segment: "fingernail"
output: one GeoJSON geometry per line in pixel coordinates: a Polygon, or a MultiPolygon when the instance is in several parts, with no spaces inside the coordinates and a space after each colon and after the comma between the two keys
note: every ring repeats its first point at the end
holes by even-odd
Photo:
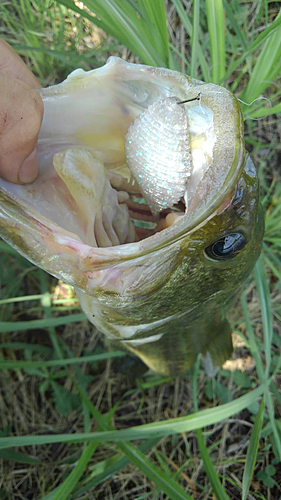
{"type": "Polygon", "coordinates": [[[38,161],[36,148],[24,161],[20,168],[18,176],[19,180],[20,183],[24,184],[28,184],[34,182],[38,174],[38,161]]]}

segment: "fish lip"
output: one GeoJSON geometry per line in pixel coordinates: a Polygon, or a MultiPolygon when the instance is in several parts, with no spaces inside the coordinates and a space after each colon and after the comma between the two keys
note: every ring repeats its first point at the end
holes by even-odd
{"type": "MultiPolygon", "coordinates": [[[[182,87],[187,89],[200,87],[200,91],[208,104],[207,93],[210,98],[218,94],[228,102],[227,107],[236,110],[236,126],[235,153],[232,164],[228,166],[228,172],[224,180],[217,189],[215,194],[209,202],[205,203],[191,214],[185,214],[179,222],[158,233],[138,242],[124,244],[115,247],[95,248],[81,242],[80,244],[84,254],[92,254],[104,261],[112,261],[135,258],[141,254],[150,253],[177,242],[204,222],[213,214],[236,184],[243,168],[245,157],[243,134],[243,122],[239,104],[233,95],[225,89],[213,84],[206,84],[182,74],[163,68],[155,68],[143,65],[136,65],[112,56],[103,67],[89,72],[92,76],[94,73],[100,77],[109,71],[113,74],[126,70],[124,79],[136,78],[137,71],[142,79],[148,75],[153,78],[165,80],[166,85],[170,84],[172,95],[177,93],[175,89],[182,87]]],[[[56,99],[57,95],[63,93],[65,82],[39,91],[44,103],[49,99],[56,99]]],[[[79,83],[85,75],[84,70],[77,70],[67,77],[66,83],[73,82],[79,83]]],[[[184,99],[184,92],[178,92],[179,97],[184,99]]]]}

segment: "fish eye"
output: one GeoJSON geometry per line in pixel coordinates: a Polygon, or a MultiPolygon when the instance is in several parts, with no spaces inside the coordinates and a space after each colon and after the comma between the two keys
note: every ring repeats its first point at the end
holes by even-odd
{"type": "Polygon", "coordinates": [[[211,258],[217,260],[226,260],[235,257],[246,244],[246,240],[244,236],[240,233],[231,233],[216,241],[209,246],[205,250],[206,254],[211,258]]]}

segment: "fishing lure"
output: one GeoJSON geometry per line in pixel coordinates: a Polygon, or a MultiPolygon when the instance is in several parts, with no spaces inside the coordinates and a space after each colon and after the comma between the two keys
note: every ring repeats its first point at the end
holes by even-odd
{"type": "Polygon", "coordinates": [[[125,144],[127,164],[152,212],[156,215],[163,209],[171,208],[175,204],[179,202],[181,198],[185,198],[186,205],[188,205],[187,195],[187,185],[192,173],[193,165],[191,157],[188,118],[183,105],[200,99],[201,93],[197,97],[183,101],[175,97],[161,99],[152,104],[136,118],[130,126],[126,136],[125,144]]]}

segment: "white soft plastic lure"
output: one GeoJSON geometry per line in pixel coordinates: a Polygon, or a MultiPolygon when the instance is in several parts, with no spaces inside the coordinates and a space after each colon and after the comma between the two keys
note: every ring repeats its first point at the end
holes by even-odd
{"type": "MultiPolygon", "coordinates": [[[[188,182],[191,177],[196,159],[192,159],[191,139],[192,141],[191,127],[197,117],[195,113],[188,113],[184,105],[200,101],[203,94],[199,93],[197,97],[182,101],[176,97],[170,97],[158,100],[137,116],[128,129],[125,142],[127,164],[136,180],[143,195],[153,214],[157,216],[160,211],[171,208],[183,198],[187,209],[188,205],[188,182]]],[[[206,169],[201,165],[197,165],[202,179],[206,169]]]]}

